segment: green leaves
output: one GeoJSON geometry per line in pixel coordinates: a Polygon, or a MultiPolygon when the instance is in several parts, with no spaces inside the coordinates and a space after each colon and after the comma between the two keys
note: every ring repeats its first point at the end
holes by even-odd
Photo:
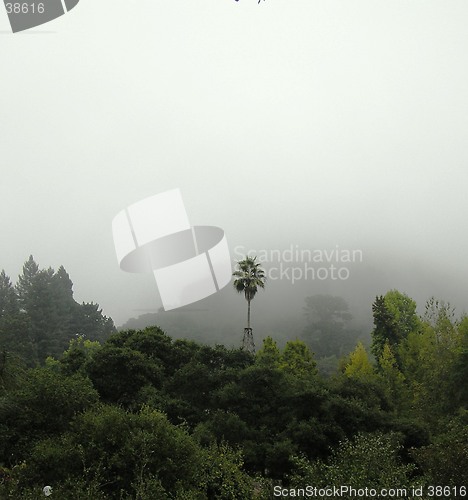
{"type": "Polygon", "coordinates": [[[53,268],[41,269],[31,255],[23,266],[23,270],[14,288],[4,272],[0,273],[0,348],[18,354],[30,366],[44,362],[49,355],[58,358],[67,347],[71,339],[79,335],[92,340],[104,340],[116,329],[111,319],[103,315],[98,304],[90,303],[78,304],[73,298],[73,283],[62,265],[56,273],[53,268]]]}
{"type": "Polygon", "coordinates": [[[366,350],[363,344],[359,342],[356,348],[349,356],[349,361],[345,368],[344,372],[346,376],[353,378],[359,379],[364,381],[372,379],[375,375],[375,371],[370,361],[366,350]]]}
{"type": "Polygon", "coordinates": [[[280,368],[292,376],[302,379],[309,379],[317,375],[316,363],[313,357],[313,354],[304,342],[299,340],[291,340],[287,342],[283,352],[280,364],[280,368]]]}
{"type": "Polygon", "coordinates": [[[261,267],[261,263],[257,261],[257,257],[246,256],[244,260],[237,262],[237,268],[233,275],[236,278],[233,283],[236,290],[240,293],[244,293],[247,300],[252,300],[256,294],[259,287],[264,288],[266,280],[265,272],[261,267]]]}
{"type": "Polygon", "coordinates": [[[265,286],[266,278],[265,273],[261,266],[260,262],[257,262],[257,257],[246,256],[245,259],[238,262],[236,271],[232,274],[235,278],[233,285],[237,292],[244,293],[246,299],[248,303],[247,326],[250,329],[250,304],[257,292],[259,288],[264,288],[265,286]]]}
{"type": "Polygon", "coordinates": [[[412,332],[417,331],[421,323],[416,313],[416,303],[408,296],[395,290],[391,290],[384,296],[377,297],[372,307],[375,328],[372,333],[372,351],[377,360],[381,357],[385,344],[388,343],[391,347],[399,345],[412,332]]]}
{"type": "Polygon", "coordinates": [[[272,368],[277,368],[295,378],[303,379],[311,379],[317,375],[316,363],[312,353],[304,342],[300,340],[291,340],[287,342],[285,347],[282,353],[278,348],[276,342],[269,336],[263,340],[263,345],[256,355],[256,363],[260,366],[264,366],[272,368]]]}
{"type": "Polygon", "coordinates": [[[276,341],[273,340],[271,336],[267,336],[263,341],[262,349],[261,347],[256,354],[256,363],[260,365],[267,366],[273,368],[279,368],[281,361],[281,355],[280,351],[277,346],[276,341]]]}
{"type": "Polygon", "coordinates": [[[163,370],[159,362],[140,352],[126,347],[119,347],[107,344],[93,355],[87,366],[87,371],[103,401],[120,404],[128,407],[134,402],[139,390],[148,384],[158,387],[162,385],[163,370]]]}
{"type": "Polygon", "coordinates": [[[79,375],[65,377],[60,373],[44,368],[30,370],[21,388],[9,393],[0,405],[0,457],[16,460],[23,457],[32,444],[42,438],[66,431],[75,415],[95,405],[98,401],[98,395],[89,380],[79,375]]]}
{"type": "Polygon", "coordinates": [[[426,473],[424,479],[427,484],[440,485],[460,486],[468,484],[468,455],[467,451],[468,441],[468,412],[462,411],[460,415],[449,422],[444,430],[434,440],[432,444],[418,450],[413,450],[413,455],[418,463],[426,473]]]}
{"type": "Polygon", "coordinates": [[[254,482],[242,469],[243,463],[242,454],[225,443],[218,445],[214,444],[205,449],[199,447],[183,428],[172,425],[162,413],[145,406],[137,413],[131,413],[115,406],[102,405],[78,415],[74,419],[68,431],[59,436],[39,440],[31,449],[27,462],[16,478],[22,487],[45,483],[54,485],[54,490],[65,498],[114,498],[118,494],[128,498],[153,499],[175,498],[191,500],[198,499],[243,500],[251,497],[254,482]]]}
{"type": "MultiPolygon", "coordinates": [[[[0,472],[9,476],[9,487],[0,481],[0,496],[7,498],[35,498],[38,485],[49,483],[60,498],[194,500],[264,498],[266,482],[273,479],[287,482],[289,473],[292,486],[342,484],[370,488],[409,486],[414,480],[443,484],[466,481],[466,423],[463,411],[468,325],[466,316],[457,321],[445,306],[433,301],[424,320],[416,319],[412,300],[395,291],[375,301],[375,340],[384,341],[375,370],[362,343],[347,358],[342,371],[327,379],[318,376],[313,353],[302,340],[289,340],[281,350],[270,336],[255,356],[239,349],[202,345],[186,340],[174,341],[158,327],[117,332],[101,344],[82,336],[74,337],[59,361],[51,358],[44,368],[25,371],[9,353],[0,357],[0,472]],[[261,480],[252,478],[254,474],[267,476],[261,480]]],[[[66,311],[66,304],[73,306],[70,281],[65,270],[43,272],[28,264],[32,281],[41,275],[41,290],[56,290],[57,311],[66,311]]],[[[89,323],[106,323],[96,303],[86,308],[89,323]]],[[[5,274],[0,274],[0,289],[11,295],[11,284],[5,274]]],[[[18,318],[28,317],[27,311],[18,311],[18,318]]],[[[333,306],[327,314],[339,314],[333,306]]]]}
{"type": "Polygon", "coordinates": [[[218,444],[220,445],[213,444],[205,450],[202,455],[202,472],[197,488],[204,492],[203,498],[226,500],[243,500],[252,497],[253,486],[253,481],[246,473],[242,471],[243,462],[242,453],[239,449],[234,449],[225,443],[218,444]]]}
{"type": "Polygon", "coordinates": [[[359,433],[353,440],[343,440],[327,462],[319,461],[310,463],[304,457],[294,458],[295,470],[291,478],[291,484],[298,487],[305,484],[309,484],[319,487],[324,487],[332,485],[347,485],[356,488],[374,488],[378,491],[382,488],[394,488],[398,486],[409,486],[414,466],[402,464],[398,456],[400,448],[399,437],[394,434],[385,434],[379,432],[370,434],[359,433]]]}

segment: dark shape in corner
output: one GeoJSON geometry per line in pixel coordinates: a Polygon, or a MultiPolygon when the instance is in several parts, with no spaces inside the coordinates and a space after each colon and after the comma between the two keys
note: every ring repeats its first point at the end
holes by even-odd
{"type": "Polygon", "coordinates": [[[65,4],[68,12],[69,11],[72,10],[79,2],[81,0],[65,0],[65,4]]]}
{"type": "MultiPolygon", "coordinates": [[[[49,22],[65,14],[62,0],[33,0],[32,2],[20,3],[16,0],[4,0],[5,7],[7,12],[12,30],[15,33],[36,27],[49,22]]],[[[79,0],[64,0],[67,12],[73,9],[79,2],[79,0]]]]}

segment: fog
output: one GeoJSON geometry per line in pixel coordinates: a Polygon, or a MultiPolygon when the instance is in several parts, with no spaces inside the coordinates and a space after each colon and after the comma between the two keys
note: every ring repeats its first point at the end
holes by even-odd
{"type": "MultiPolygon", "coordinates": [[[[253,301],[252,321],[260,336],[281,331],[295,337],[302,328],[304,297],[316,294],[342,295],[348,302],[357,324],[370,329],[372,300],[393,287],[415,298],[422,313],[425,300],[432,296],[451,301],[460,313],[468,310],[468,237],[466,229],[468,170],[468,67],[466,63],[468,7],[466,0],[417,2],[372,0],[339,1],[209,0],[168,2],[108,0],[81,2],[71,13],[33,31],[11,35],[5,11],[0,13],[1,110],[0,129],[1,178],[0,265],[14,280],[31,253],[42,268],[64,266],[73,280],[76,301],[96,301],[117,324],[162,306],[152,274],[128,274],[119,269],[113,245],[111,220],[121,210],[142,198],[180,187],[191,224],[220,226],[226,233],[234,265],[242,249],[269,252],[295,248],[330,252],[334,249],[359,250],[363,258],[349,264],[346,279],[272,279],[253,301]]],[[[238,327],[240,337],[246,316],[246,301],[229,286],[217,295],[189,307],[192,316],[216,322],[222,309],[222,329],[230,335],[238,327]]],[[[277,264],[265,261],[267,270],[277,264]]]]}

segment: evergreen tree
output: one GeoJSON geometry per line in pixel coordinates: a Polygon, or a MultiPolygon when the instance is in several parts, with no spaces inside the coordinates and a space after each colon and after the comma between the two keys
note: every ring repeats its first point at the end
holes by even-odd
{"type": "MultiPolygon", "coordinates": [[[[420,321],[416,313],[416,304],[410,297],[396,290],[391,290],[384,296],[377,297],[372,307],[374,322],[374,328],[372,332],[372,343],[371,350],[377,360],[381,357],[384,347],[387,342],[391,347],[395,346],[395,348],[412,332],[417,330],[420,325],[420,321]]],[[[398,355],[396,352],[397,360],[399,362],[398,355]]]]}
{"type": "Polygon", "coordinates": [[[39,266],[35,261],[32,255],[30,255],[28,260],[24,264],[22,273],[19,277],[17,282],[16,289],[19,299],[21,308],[26,311],[30,309],[31,303],[33,299],[33,284],[35,279],[39,272],[39,266]]]}
{"type": "Polygon", "coordinates": [[[76,337],[74,321],[76,310],[79,306],[73,298],[73,284],[68,274],[62,265],[53,275],[50,284],[54,307],[54,328],[52,334],[54,338],[56,352],[59,355],[67,348],[71,339],[76,337]]]}
{"type": "Polygon", "coordinates": [[[115,327],[111,319],[103,315],[99,305],[92,302],[79,304],[73,299],[73,283],[62,265],[56,273],[51,267],[41,270],[31,255],[23,267],[23,272],[19,277],[16,289],[19,304],[23,317],[24,328],[34,347],[33,359],[42,362],[49,356],[58,358],[68,346],[71,339],[80,335],[93,340],[104,341],[110,334],[115,332],[115,327]]]}
{"type": "Polygon", "coordinates": [[[84,302],[76,308],[75,307],[73,321],[74,335],[80,335],[91,340],[96,340],[101,342],[106,340],[111,334],[117,332],[113,320],[109,317],[105,316],[97,303],[92,302],[86,303],[84,302]]]}
{"type": "Polygon", "coordinates": [[[26,312],[30,321],[30,326],[31,336],[37,352],[37,357],[39,361],[43,361],[49,356],[57,356],[61,354],[60,343],[58,337],[57,329],[60,323],[60,318],[58,317],[52,285],[52,280],[54,271],[51,267],[45,270],[39,270],[35,276],[31,280],[29,289],[26,293],[27,300],[25,301],[26,312]]]}
{"type": "Polygon", "coordinates": [[[4,356],[14,357],[17,356],[31,365],[35,360],[33,352],[33,347],[29,333],[27,318],[25,314],[20,312],[19,300],[14,287],[9,277],[8,277],[3,270],[0,274],[0,351],[3,351],[4,356]]]}
{"type": "Polygon", "coordinates": [[[347,377],[354,378],[365,381],[365,380],[369,380],[374,377],[375,373],[366,350],[363,344],[359,342],[355,349],[349,356],[349,361],[345,368],[344,372],[347,377]]]}
{"type": "Polygon", "coordinates": [[[379,375],[383,382],[389,401],[392,401],[397,409],[401,410],[402,407],[406,400],[406,393],[405,378],[398,366],[396,358],[388,342],[387,342],[384,347],[382,354],[379,360],[379,364],[381,369],[379,375]]]}
{"type": "Polygon", "coordinates": [[[48,286],[53,274],[53,269],[41,271],[31,254],[29,259],[25,262],[22,273],[19,277],[16,286],[20,306],[25,318],[26,327],[34,349],[33,356],[35,360],[43,360],[48,356],[52,354],[49,343],[49,334],[51,327],[51,319],[53,308],[53,303],[50,296],[48,286]]]}
{"type": "Polygon", "coordinates": [[[6,274],[3,269],[0,274],[0,320],[6,317],[11,316],[17,315],[19,311],[19,307],[18,298],[12,283],[10,279],[6,274]]]}

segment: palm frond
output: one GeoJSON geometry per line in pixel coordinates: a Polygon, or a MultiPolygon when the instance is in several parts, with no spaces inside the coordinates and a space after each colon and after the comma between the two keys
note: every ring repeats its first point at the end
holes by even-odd
{"type": "Polygon", "coordinates": [[[233,285],[237,292],[244,293],[246,300],[252,300],[260,287],[264,290],[266,279],[265,271],[261,267],[261,263],[257,261],[257,256],[246,256],[246,258],[237,262],[237,269],[232,273],[235,278],[233,285]]]}

